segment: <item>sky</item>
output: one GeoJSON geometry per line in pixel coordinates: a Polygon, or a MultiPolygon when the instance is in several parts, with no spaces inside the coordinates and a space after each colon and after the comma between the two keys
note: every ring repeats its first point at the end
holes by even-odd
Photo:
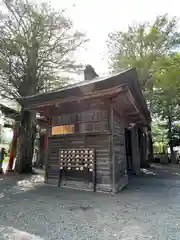
{"type": "Polygon", "coordinates": [[[84,64],[91,64],[95,68],[97,73],[101,75],[108,73],[108,62],[107,64],[108,57],[106,45],[106,41],[108,37],[108,33],[117,30],[125,30],[129,24],[130,24],[134,21],[145,21],[143,20],[153,21],[157,15],[168,13],[170,17],[171,16],[175,16],[180,17],[180,13],[179,8],[180,4],[178,0],[165,1],[161,0],[153,0],[149,1],[137,0],[90,0],[92,1],[84,0],[51,0],[52,5],[56,8],[67,8],[67,13],[74,23],[75,28],[82,31],[85,31],[87,36],[90,40],[88,44],[85,48],[79,50],[76,58],[84,64]]]}

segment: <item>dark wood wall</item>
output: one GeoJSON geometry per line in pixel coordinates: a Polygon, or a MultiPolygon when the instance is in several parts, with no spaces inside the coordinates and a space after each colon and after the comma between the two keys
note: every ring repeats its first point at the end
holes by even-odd
{"type": "MultiPolygon", "coordinates": [[[[84,111],[80,113],[76,113],[57,116],[52,116],[52,123],[50,126],[50,134],[48,142],[48,152],[47,165],[48,181],[57,184],[58,182],[58,178],[60,165],[59,150],[69,148],[67,149],[71,149],[88,148],[95,149],[96,167],[96,183],[97,181],[96,190],[111,191],[111,168],[110,145],[110,132],[108,116],[108,107],[107,110],[101,110],[97,109],[84,111]],[[51,130],[52,126],[63,125],[66,124],[75,124],[75,134],[51,136],[51,130]]],[[[92,187],[86,182],[79,182],[77,183],[73,183],[83,188],[84,186],[85,188],[92,187]]],[[[64,180],[63,184],[72,184],[72,181],[66,181],[64,180]]]]}
{"type": "MultiPolygon", "coordinates": [[[[69,149],[90,148],[95,149],[96,163],[96,180],[97,184],[96,188],[98,189],[107,190],[109,191],[111,186],[109,185],[111,184],[110,179],[110,170],[109,147],[109,136],[107,135],[103,135],[95,136],[97,135],[87,136],[79,135],[75,136],[71,135],[73,136],[63,137],[50,137],[49,140],[49,145],[48,168],[48,178],[51,182],[52,179],[55,184],[59,183],[58,182],[58,177],[60,165],[59,156],[59,150],[60,148],[64,149],[69,148],[69,149]]],[[[82,183],[82,188],[83,186],[87,187],[88,183],[82,183]]],[[[67,180],[67,183],[64,182],[64,184],[69,184],[67,180]]]]}
{"type": "MultiPolygon", "coordinates": [[[[115,111],[112,106],[107,106],[107,108],[99,109],[92,109],[76,113],[52,116],[52,121],[50,127],[50,131],[48,147],[49,151],[48,154],[47,165],[48,181],[52,181],[54,184],[58,184],[58,179],[60,164],[59,149],[70,149],[89,148],[95,150],[96,168],[96,190],[111,191],[116,192],[125,186],[128,182],[126,160],[125,130],[124,124],[122,119],[115,111]],[[51,126],[66,125],[69,124],[74,124],[75,128],[75,132],[72,134],[51,136],[51,126]]],[[[80,181],[73,184],[80,186],[80,188],[91,188],[91,185],[87,182],[80,181]]],[[[72,181],[64,179],[63,184],[72,185],[72,181]]]]}
{"type": "Polygon", "coordinates": [[[112,145],[113,157],[114,164],[113,181],[113,191],[116,192],[122,188],[126,185],[128,180],[127,175],[127,168],[126,155],[125,136],[125,129],[123,121],[117,113],[113,110],[112,115],[113,122],[112,125],[113,129],[112,133],[113,139],[112,145]]]}
{"type": "Polygon", "coordinates": [[[66,114],[58,116],[52,116],[52,126],[64,125],[73,124],[75,133],[90,133],[103,132],[101,133],[107,132],[109,131],[108,126],[108,111],[103,109],[93,109],[91,110],[87,110],[82,112],[69,114],[66,114]]]}

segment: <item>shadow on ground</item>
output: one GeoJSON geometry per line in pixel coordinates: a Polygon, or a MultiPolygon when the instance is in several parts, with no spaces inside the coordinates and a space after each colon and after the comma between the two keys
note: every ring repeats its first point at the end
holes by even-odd
{"type": "Polygon", "coordinates": [[[161,168],[153,165],[148,171],[156,174],[148,174],[143,170],[139,176],[130,178],[130,183],[128,187],[116,195],[87,192],[49,186],[44,184],[42,175],[24,176],[4,176],[0,183],[0,239],[12,239],[16,240],[27,239],[41,240],[48,239],[65,239],[70,240],[93,239],[98,240],[103,239],[120,239],[124,240],[129,239],[158,239],[162,240],[167,239],[178,239],[180,232],[178,222],[180,222],[180,209],[179,202],[180,198],[179,189],[176,184],[180,179],[178,176],[174,178],[172,174],[174,169],[165,167],[161,168]],[[164,172],[167,178],[161,172],[168,169],[168,173],[164,172]]]}

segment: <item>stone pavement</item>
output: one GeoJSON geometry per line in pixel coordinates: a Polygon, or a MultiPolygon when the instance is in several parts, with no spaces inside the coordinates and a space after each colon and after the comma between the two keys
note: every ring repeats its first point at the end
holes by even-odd
{"type": "Polygon", "coordinates": [[[16,175],[0,177],[0,239],[27,240],[31,239],[36,240],[53,240],[57,239],[64,240],[111,240],[115,239],[130,240],[158,239],[159,240],[176,240],[180,239],[180,175],[180,166],[164,167],[160,166],[155,166],[147,170],[145,168],[140,176],[131,178],[129,186],[120,193],[116,195],[78,191],[68,189],[49,186],[44,184],[42,176],[38,175],[29,176],[18,176],[16,175]]]}

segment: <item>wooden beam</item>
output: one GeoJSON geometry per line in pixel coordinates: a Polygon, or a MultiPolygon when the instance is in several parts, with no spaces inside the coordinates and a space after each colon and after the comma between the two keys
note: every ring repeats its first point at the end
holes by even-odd
{"type": "Polygon", "coordinates": [[[134,117],[139,116],[139,112],[135,112],[134,110],[132,111],[126,111],[122,112],[127,116],[130,117],[134,117]]]}
{"type": "Polygon", "coordinates": [[[148,124],[148,120],[146,119],[145,118],[138,108],[136,104],[135,100],[131,92],[128,90],[127,94],[132,104],[136,110],[138,114],[139,112],[140,116],[144,123],[148,124]]]}
{"type": "Polygon", "coordinates": [[[115,105],[116,111],[120,112],[121,110],[121,113],[122,117],[126,119],[127,121],[132,122],[134,121],[134,123],[141,122],[141,118],[144,124],[147,125],[147,121],[140,111],[136,105],[135,101],[132,94],[128,88],[127,90],[124,94],[124,95],[119,96],[116,98],[116,102],[115,105]],[[123,103],[120,106],[116,103],[123,103]],[[118,111],[118,107],[120,108],[122,108],[118,111]],[[137,118],[134,117],[138,116],[137,117],[137,118]]]}
{"type": "Polygon", "coordinates": [[[30,105],[24,108],[27,110],[33,110],[39,109],[43,107],[55,105],[55,106],[59,106],[64,103],[75,102],[81,103],[79,102],[89,99],[100,98],[110,97],[114,95],[115,96],[119,94],[120,93],[124,92],[126,90],[126,86],[124,85],[123,85],[109,89],[94,92],[90,92],[78,97],[71,96],[64,99],[58,100],[48,101],[44,101],[44,103],[28,104],[30,105]]]}

